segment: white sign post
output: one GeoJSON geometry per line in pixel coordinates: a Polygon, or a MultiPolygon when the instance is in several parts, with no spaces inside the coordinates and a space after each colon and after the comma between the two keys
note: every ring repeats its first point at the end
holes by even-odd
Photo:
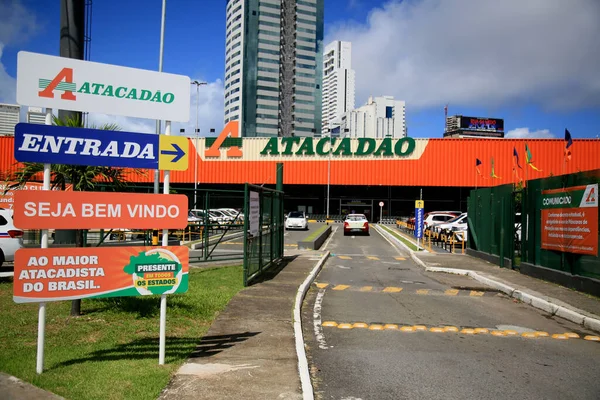
{"type": "Polygon", "coordinates": [[[188,122],[190,110],[190,79],[186,76],[98,63],[21,51],[18,55],[17,78],[17,102],[22,105],[34,106],[76,111],[101,113],[153,119],[188,122]]]}
{"type": "Polygon", "coordinates": [[[382,209],[384,205],[384,203],[382,200],[380,203],[379,201],[380,211],[380,218],[379,223],[382,223],[382,209]]]}
{"type": "Polygon", "coordinates": [[[254,191],[250,191],[250,201],[249,205],[250,211],[249,219],[250,231],[250,235],[254,236],[258,236],[259,232],[260,216],[260,204],[259,193],[254,191]]]}

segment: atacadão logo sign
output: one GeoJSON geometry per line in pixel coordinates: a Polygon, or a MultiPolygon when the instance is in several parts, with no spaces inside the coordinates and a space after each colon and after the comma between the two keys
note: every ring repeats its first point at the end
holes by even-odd
{"type": "Polygon", "coordinates": [[[163,93],[159,90],[155,92],[145,89],[116,86],[108,83],[84,82],[78,88],[76,83],[73,82],[73,68],[63,68],[52,80],[48,79],[39,79],[39,87],[41,90],[37,96],[55,99],[55,90],[64,91],[60,97],[64,100],[77,101],[76,93],[99,96],[104,96],[154,102],[171,104],[175,100],[175,96],[172,92],[163,93]]]}
{"type": "Polygon", "coordinates": [[[84,61],[19,51],[18,58],[17,85],[17,102],[22,105],[87,112],[91,112],[184,122],[189,121],[190,78],[185,76],[84,61]]]}

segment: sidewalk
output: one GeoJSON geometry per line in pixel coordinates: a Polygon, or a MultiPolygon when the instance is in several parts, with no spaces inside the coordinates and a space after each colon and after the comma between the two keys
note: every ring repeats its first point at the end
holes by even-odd
{"type": "Polygon", "coordinates": [[[213,323],[196,350],[177,372],[159,398],[163,400],[182,399],[302,399],[301,383],[299,376],[293,325],[293,308],[298,289],[322,256],[323,252],[305,252],[293,259],[276,275],[243,290],[236,295],[213,323]]]}
{"type": "Polygon", "coordinates": [[[10,375],[0,372],[0,398],[4,400],[64,400],[63,398],[54,394],[41,389],[10,375]]]}
{"type": "Polygon", "coordinates": [[[588,295],[559,285],[541,280],[522,274],[517,271],[499,267],[486,261],[468,255],[445,253],[420,253],[412,253],[413,259],[431,272],[445,272],[466,274],[480,282],[500,290],[535,307],[571,321],[585,326],[600,333],[600,299],[588,295]]]}

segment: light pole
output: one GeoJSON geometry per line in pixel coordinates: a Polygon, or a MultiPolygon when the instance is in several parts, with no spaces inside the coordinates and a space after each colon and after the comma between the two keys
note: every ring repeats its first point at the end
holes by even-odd
{"type": "Polygon", "coordinates": [[[192,85],[196,85],[197,98],[196,101],[196,116],[195,139],[195,144],[196,154],[194,154],[194,209],[198,208],[197,207],[197,159],[198,155],[197,154],[198,142],[199,130],[198,126],[199,100],[199,86],[208,84],[206,82],[202,82],[195,80],[191,82],[192,85]]]}

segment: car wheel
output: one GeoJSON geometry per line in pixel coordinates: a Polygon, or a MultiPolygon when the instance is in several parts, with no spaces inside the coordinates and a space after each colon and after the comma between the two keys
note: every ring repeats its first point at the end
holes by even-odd
{"type": "Polygon", "coordinates": [[[0,248],[0,266],[1,268],[5,260],[5,257],[3,252],[0,248]]]}

